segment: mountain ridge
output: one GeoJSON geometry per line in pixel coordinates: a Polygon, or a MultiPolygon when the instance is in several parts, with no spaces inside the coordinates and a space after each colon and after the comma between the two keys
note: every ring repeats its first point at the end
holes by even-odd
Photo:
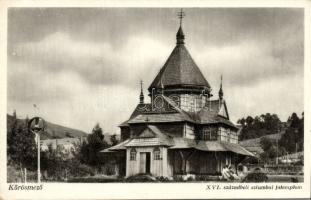
{"type": "MultiPolygon", "coordinates": [[[[86,133],[83,131],[76,129],[67,127],[50,122],[46,121],[46,129],[45,133],[41,134],[41,140],[48,139],[53,139],[68,138],[87,137],[87,133],[86,133]]],[[[15,118],[11,115],[7,114],[7,129],[10,130],[13,124],[13,118],[15,118]]],[[[25,121],[25,119],[21,119],[17,118],[18,121],[25,121]]]]}
{"type": "MultiPolygon", "coordinates": [[[[46,129],[45,133],[41,134],[40,137],[41,140],[54,139],[70,138],[74,138],[87,137],[88,135],[88,133],[84,132],[84,131],[68,127],[47,121],[46,122],[46,129]]],[[[7,129],[10,130],[13,124],[13,116],[8,114],[7,115],[7,129]]],[[[110,138],[111,134],[107,133],[103,133],[104,137],[104,140],[109,144],[111,144],[111,142],[110,138]]],[[[120,140],[120,135],[118,135],[116,136],[117,140],[120,140]]],[[[25,121],[25,119],[21,119],[17,118],[18,121],[25,121]]]]}

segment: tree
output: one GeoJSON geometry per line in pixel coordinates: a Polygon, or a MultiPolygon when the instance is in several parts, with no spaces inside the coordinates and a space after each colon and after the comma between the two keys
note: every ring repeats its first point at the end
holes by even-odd
{"type": "Polygon", "coordinates": [[[66,169],[68,168],[67,161],[69,154],[68,152],[65,152],[64,147],[59,145],[54,149],[50,143],[47,150],[41,152],[41,157],[40,155],[41,163],[41,167],[42,171],[47,171],[48,176],[54,180],[62,180],[65,176],[66,178],[66,169]]]}
{"type": "Polygon", "coordinates": [[[260,157],[263,162],[268,162],[275,159],[275,158],[280,156],[284,154],[285,152],[283,148],[281,148],[277,147],[276,143],[277,142],[270,139],[263,137],[260,141],[260,145],[263,150],[263,153],[260,154],[260,157]]]}
{"type": "Polygon", "coordinates": [[[269,150],[273,145],[272,141],[269,139],[264,137],[262,138],[261,138],[260,142],[261,148],[265,151],[269,150]]]}
{"type": "Polygon", "coordinates": [[[289,126],[286,130],[284,135],[281,137],[280,142],[280,146],[282,146],[287,152],[292,153],[296,152],[297,151],[303,151],[304,135],[304,116],[302,112],[302,117],[300,120],[296,113],[293,113],[288,120],[289,126]]]}
{"type": "Polygon", "coordinates": [[[251,126],[254,120],[251,116],[248,116],[246,119],[246,124],[247,126],[251,126]]]}
{"type": "Polygon", "coordinates": [[[12,126],[9,131],[8,129],[7,138],[7,148],[8,156],[13,163],[14,164],[18,166],[22,169],[25,168],[34,169],[36,166],[36,159],[37,153],[36,149],[35,136],[32,132],[28,130],[27,124],[28,122],[28,118],[25,119],[27,120],[18,120],[16,117],[16,113],[14,113],[13,116],[13,121],[12,126]]]}
{"type": "Polygon", "coordinates": [[[98,165],[102,162],[100,158],[99,151],[103,149],[108,147],[108,145],[106,141],[104,141],[104,137],[103,132],[101,128],[98,123],[97,123],[93,129],[91,134],[88,135],[87,140],[89,142],[85,143],[85,141],[82,145],[81,150],[82,157],[83,157],[81,161],[86,164],[88,164],[92,166],[100,166],[98,165]]]}
{"type": "Polygon", "coordinates": [[[118,138],[117,140],[116,134],[114,134],[110,136],[111,145],[114,146],[119,143],[118,138]]]}
{"type": "Polygon", "coordinates": [[[254,118],[250,116],[249,115],[246,119],[242,118],[237,121],[242,125],[242,130],[240,135],[239,138],[241,140],[249,139],[261,137],[266,135],[278,133],[279,130],[281,126],[281,122],[276,114],[274,114],[267,113],[259,116],[255,116],[254,118]]]}
{"type": "Polygon", "coordinates": [[[245,127],[246,125],[246,121],[243,117],[241,120],[240,118],[237,122],[239,125],[240,123],[242,127],[245,127]]]}

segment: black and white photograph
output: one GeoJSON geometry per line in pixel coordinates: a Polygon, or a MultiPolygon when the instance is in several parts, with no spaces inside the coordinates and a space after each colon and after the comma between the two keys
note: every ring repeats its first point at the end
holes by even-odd
{"type": "Polygon", "coordinates": [[[305,34],[306,8],[297,6],[289,7],[215,7],[183,6],[175,5],[167,7],[157,7],[122,6],[118,7],[100,6],[93,7],[21,6],[7,8],[6,79],[6,94],[0,95],[6,99],[4,128],[1,139],[5,138],[5,170],[7,189],[12,190],[20,184],[44,188],[47,184],[85,185],[98,184],[102,187],[112,184],[122,187],[143,183],[149,187],[164,187],[172,185],[203,184],[209,190],[212,184],[222,188],[223,193],[228,185],[232,189],[255,189],[263,192],[278,190],[290,191],[306,189],[310,183],[305,173],[310,173],[305,139],[310,130],[304,128],[305,106],[306,73],[305,34]]]}

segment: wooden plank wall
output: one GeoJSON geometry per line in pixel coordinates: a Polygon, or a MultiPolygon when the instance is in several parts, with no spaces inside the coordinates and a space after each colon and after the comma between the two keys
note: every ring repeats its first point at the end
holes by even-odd
{"type": "MultiPolygon", "coordinates": [[[[230,161],[232,161],[231,154],[230,154],[226,152],[208,152],[196,151],[187,162],[186,172],[192,174],[190,173],[197,174],[217,174],[221,173],[222,168],[227,164],[227,165],[234,164],[230,161]]],[[[181,174],[182,172],[182,160],[180,155],[178,151],[182,151],[185,155],[186,154],[186,150],[175,150],[173,151],[169,151],[168,158],[168,176],[171,176],[175,174],[181,174]]]]}
{"type": "Polygon", "coordinates": [[[150,152],[150,171],[153,176],[167,176],[167,148],[165,147],[159,147],[161,151],[162,160],[154,160],[154,156],[153,151],[154,151],[154,147],[136,147],[137,154],[136,155],[136,160],[134,161],[130,161],[130,152],[131,148],[127,148],[126,166],[126,177],[128,177],[139,173],[140,165],[140,153],[143,152],[150,152]]]}

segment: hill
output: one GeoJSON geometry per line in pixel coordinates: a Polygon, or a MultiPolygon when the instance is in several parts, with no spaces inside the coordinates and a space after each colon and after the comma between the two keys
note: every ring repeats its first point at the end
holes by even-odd
{"type": "MultiPolygon", "coordinates": [[[[50,139],[71,138],[84,137],[88,136],[87,135],[87,133],[83,132],[83,131],[59,125],[46,121],[46,131],[45,133],[41,135],[41,140],[50,139]]],[[[7,114],[7,127],[9,130],[12,126],[13,120],[13,116],[7,114]]],[[[18,119],[18,121],[23,121],[26,119],[18,119]]]]}
{"type": "Polygon", "coordinates": [[[275,134],[266,135],[258,138],[251,139],[240,141],[239,144],[248,150],[253,153],[258,154],[262,153],[263,151],[260,144],[260,140],[263,138],[267,138],[273,140],[280,140],[280,139],[285,132],[286,131],[282,131],[282,132],[275,134]]]}
{"type": "MultiPolygon", "coordinates": [[[[53,123],[46,121],[46,133],[42,134],[40,138],[41,140],[52,139],[70,138],[74,138],[87,137],[87,133],[83,132],[83,131],[63,126],[53,123]]],[[[13,116],[7,114],[7,127],[9,130],[12,126],[13,120],[13,116]]],[[[104,140],[109,144],[111,144],[110,136],[112,136],[108,133],[103,133],[104,137],[104,140]]],[[[120,140],[120,135],[118,135],[116,136],[117,140],[120,140]]],[[[26,119],[17,119],[20,121],[24,121],[26,119]]]]}

